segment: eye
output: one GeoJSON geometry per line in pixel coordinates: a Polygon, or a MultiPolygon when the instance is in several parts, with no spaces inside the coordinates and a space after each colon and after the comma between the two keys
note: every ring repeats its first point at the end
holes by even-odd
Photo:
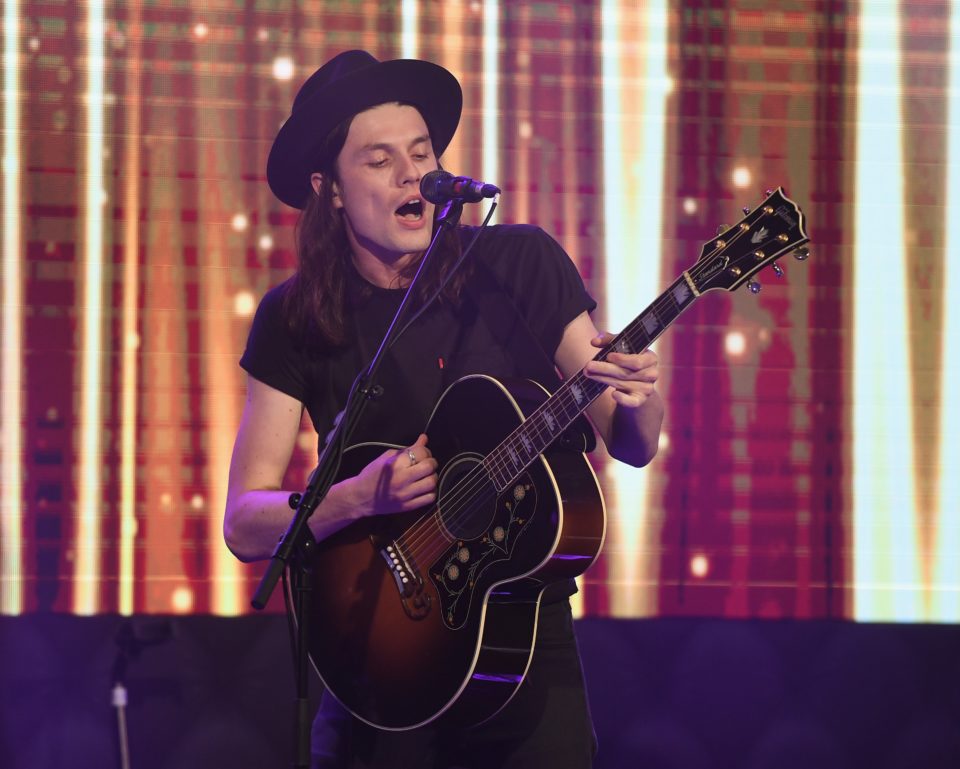
{"type": "Polygon", "coordinates": [[[388,158],[382,158],[382,159],[371,161],[368,165],[374,168],[378,168],[383,167],[388,163],[388,158]]]}

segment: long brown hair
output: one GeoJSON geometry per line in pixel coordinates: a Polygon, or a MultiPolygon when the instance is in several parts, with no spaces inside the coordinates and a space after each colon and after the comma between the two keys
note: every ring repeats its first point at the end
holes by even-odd
{"type": "MultiPolygon", "coordinates": [[[[351,265],[352,255],[341,210],[334,206],[333,183],[338,181],[335,160],[343,148],[353,117],[341,123],[326,137],[313,164],[325,182],[319,186],[319,194],[310,194],[298,220],[295,233],[298,268],[283,298],[283,310],[286,321],[302,346],[326,351],[347,344],[347,314],[346,277],[351,265]]],[[[414,298],[416,306],[420,306],[432,296],[461,254],[460,238],[455,229],[447,229],[441,239],[414,298]]],[[[464,263],[443,289],[441,299],[456,306],[468,274],[464,263]]],[[[421,263],[419,257],[401,272],[401,277],[410,280],[421,263]]],[[[439,225],[434,221],[434,232],[439,225]]]]}

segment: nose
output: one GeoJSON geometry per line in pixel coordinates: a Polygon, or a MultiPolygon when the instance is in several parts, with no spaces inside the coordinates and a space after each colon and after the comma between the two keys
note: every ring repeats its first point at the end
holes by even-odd
{"type": "Polygon", "coordinates": [[[401,186],[409,184],[418,184],[422,175],[419,165],[409,156],[405,156],[404,161],[398,166],[399,176],[399,181],[401,186]]]}

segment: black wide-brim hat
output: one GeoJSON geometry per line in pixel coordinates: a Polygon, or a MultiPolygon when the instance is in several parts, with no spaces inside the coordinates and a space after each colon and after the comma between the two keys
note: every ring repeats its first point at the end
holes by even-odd
{"type": "Polygon", "coordinates": [[[339,54],[322,66],[302,85],[295,98],[291,113],[276,136],[267,161],[267,178],[269,186],[278,199],[295,208],[303,208],[312,189],[310,177],[316,170],[320,146],[329,133],[343,121],[367,109],[384,103],[401,102],[415,106],[420,112],[429,130],[435,154],[439,157],[452,139],[458,125],[462,108],[462,90],[456,78],[444,68],[426,61],[402,59],[381,62],[365,51],[351,50],[339,54]]]}

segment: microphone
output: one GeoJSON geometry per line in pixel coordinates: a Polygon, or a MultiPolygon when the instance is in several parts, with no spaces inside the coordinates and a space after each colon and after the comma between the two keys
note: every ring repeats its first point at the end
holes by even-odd
{"type": "Polygon", "coordinates": [[[481,182],[465,176],[453,176],[450,172],[435,170],[428,173],[421,179],[420,186],[421,195],[428,201],[435,204],[443,204],[451,200],[459,200],[465,202],[478,202],[486,198],[492,198],[501,193],[500,189],[494,185],[481,182]]]}

